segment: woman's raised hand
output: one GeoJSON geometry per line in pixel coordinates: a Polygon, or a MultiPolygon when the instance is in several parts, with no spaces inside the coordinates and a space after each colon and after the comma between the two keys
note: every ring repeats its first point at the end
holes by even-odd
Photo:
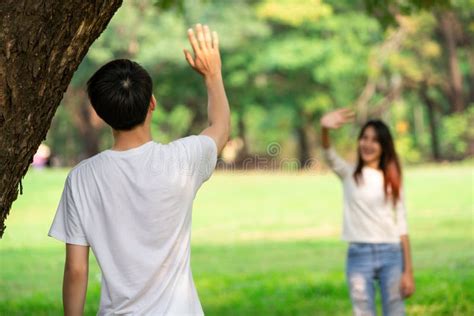
{"type": "Polygon", "coordinates": [[[342,108],[344,109],[339,109],[325,114],[321,119],[320,122],[323,128],[332,129],[336,129],[349,122],[353,121],[355,117],[355,112],[350,109],[346,108],[342,108]]]}

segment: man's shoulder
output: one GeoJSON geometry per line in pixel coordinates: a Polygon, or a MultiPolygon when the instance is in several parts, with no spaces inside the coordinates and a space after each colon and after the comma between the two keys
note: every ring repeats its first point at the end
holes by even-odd
{"type": "Polygon", "coordinates": [[[197,148],[216,147],[215,142],[210,136],[199,134],[201,135],[191,135],[180,138],[173,141],[168,144],[167,146],[175,147],[188,148],[197,148]]]}
{"type": "Polygon", "coordinates": [[[179,146],[185,144],[194,143],[198,141],[197,136],[198,135],[188,135],[174,140],[169,143],[168,146],[179,146]]]}
{"type": "Polygon", "coordinates": [[[84,159],[71,169],[68,175],[68,178],[71,179],[79,177],[83,174],[95,168],[97,168],[97,166],[103,162],[103,153],[105,152],[101,152],[91,157],[84,159]]]}

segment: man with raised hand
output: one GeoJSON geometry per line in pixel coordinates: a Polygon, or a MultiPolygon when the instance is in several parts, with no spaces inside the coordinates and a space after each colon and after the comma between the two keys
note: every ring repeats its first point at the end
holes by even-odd
{"type": "Polygon", "coordinates": [[[198,135],[188,136],[165,145],[152,141],[150,127],[152,115],[157,103],[152,93],[152,80],[146,71],[138,64],[129,60],[115,60],[101,67],[89,80],[87,89],[91,103],[98,115],[112,127],[114,139],[113,147],[83,161],[70,171],[49,235],[66,243],[66,256],[63,286],[64,315],[82,315],[87,290],[89,246],[94,252],[102,273],[101,297],[98,315],[202,315],[203,311],[193,281],[190,265],[191,213],[194,198],[199,188],[211,175],[215,167],[218,154],[228,140],[230,128],[230,111],[223,84],[217,32],[210,32],[209,27],[198,25],[187,32],[194,54],[184,50],[185,57],[191,67],[203,76],[208,92],[208,116],[209,126],[198,135]]]}

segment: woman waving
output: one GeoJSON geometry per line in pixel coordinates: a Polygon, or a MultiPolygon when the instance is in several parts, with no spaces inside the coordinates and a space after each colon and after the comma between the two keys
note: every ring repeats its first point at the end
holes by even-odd
{"type": "Polygon", "coordinates": [[[400,165],[388,127],[381,120],[370,120],[362,128],[357,139],[357,161],[355,165],[350,164],[341,158],[330,145],[329,129],[336,129],[353,120],[354,114],[350,109],[341,109],[326,114],[321,118],[323,147],[325,160],[341,180],[343,185],[343,239],[349,242],[346,267],[346,274],[354,315],[375,315],[375,282],[380,286],[384,315],[405,315],[404,299],[412,295],[415,289],[406,219],[406,213],[402,185],[402,174],[400,165]]]}

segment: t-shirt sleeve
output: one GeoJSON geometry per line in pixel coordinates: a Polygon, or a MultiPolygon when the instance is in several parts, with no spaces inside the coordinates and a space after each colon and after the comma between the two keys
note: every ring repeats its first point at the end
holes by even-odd
{"type": "Polygon", "coordinates": [[[70,178],[68,175],[64,188],[53,222],[49,231],[48,236],[55,238],[66,243],[78,245],[88,246],[89,244],[85,235],[81,221],[80,215],[78,211],[77,206],[74,200],[70,182],[70,178]]]}
{"type": "Polygon", "coordinates": [[[335,172],[341,179],[350,175],[352,168],[350,164],[339,156],[336,152],[331,146],[330,148],[326,149],[323,150],[323,155],[324,159],[334,173],[335,172]]]}
{"type": "Polygon", "coordinates": [[[184,171],[188,172],[195,180],[198,186],[209,179],[215,168],[217,161],[217,146],[214,139],[206,135],[193,135],[177,140],[172,143],[178,150],[180,164],[180,168],[184,171]]]}
{"type": "Polygon", "coordinates": [[[399,199],[395,205],[396,218],[397,222],[396,222],[399,234],[399,236],[406,235],[408,234],[407,214],[406,210],[405,197],[403,190],[401,190],[401,194],[399,199]]]}

